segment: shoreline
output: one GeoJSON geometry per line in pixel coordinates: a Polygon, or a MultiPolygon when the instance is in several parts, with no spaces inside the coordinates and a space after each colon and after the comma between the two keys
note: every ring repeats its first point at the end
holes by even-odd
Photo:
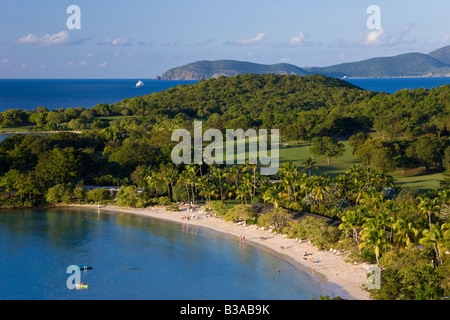
{"type": "Polygon", "coordinates": [[[180,206],[180,212],[167,211],[165,207],[159,206],[144,208],[129,208],[110,205],[98,207],[97,205],[66,204],[57,207],[74,207],[94,209],[101,211],[128,213],[146,217],[164,220],[177,223],[193,225],[239,237],[244,236],[246,241],[251,245],[271,250],[282,259],[297,266],[309,275],[319,280],[322,285],[332,291],[337,291],[331,287],[339,286],[338,291],[346,293],[341,298],[357,300],[370,300],[369,293],[361,288],[366,283],[367,279],[366,267],[370,265],[366,263],[358,264],[345,263],[345,255],[339,255],[326,251],[321,251],[306,242],[299,243],[293,239],[286,238],[279,234],[274,234],[267,230],[263,230],[255,225],[245,226],[231,222],[226,222],[222,219],[203,213],[202,207],[189,213],[186,206],[180,206]],[[184,216],[195,216],[197,219],[183,219],[184,216]],[[305,251],[312,255],[304,256],[305,251]],[[312,259],[321,261],[318,263],[312,261],[312,259]],[[261,237],[267,238],[262,241],[261,237]]]}

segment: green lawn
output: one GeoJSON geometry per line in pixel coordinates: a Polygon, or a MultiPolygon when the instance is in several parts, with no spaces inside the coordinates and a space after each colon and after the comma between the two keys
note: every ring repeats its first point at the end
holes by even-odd
{"type": "MultiPolygon", "coordinates": [[[[280,148],[280,165],[287,161],[293,161],[296,163],[300,164],[307,158],[311,156],[317,163],[318,169],[312,171],[312,174],[319,174],[326,173],[333,177],[346,171],[352,166],[356,164],[363,164],[356,156],[352,154],[352,147],[349,146],[348,141],[342,141],[344,144],[346,149],[343,157],[336,159],[331,159],[330,164],[328,166],[325,158],[318,158],[311,155],[309,151],[310,142],[304,142],[297,144],[294,140],[281,143],[280,148]],[[288,143],[288,147],[284,145],[288,143]]],[[[425,173],[418,170],[413,170],[402,176],[402,171],[398,170],[390,174],[394,176],[396,182],[400,185],[422,192],[440,187],[440,180],[444,180],[444,176],[442,172],[437,172],[425,173]]]]}
{"type": "Polygon", "coordinates": [[[34,125],[28,125],[26,126],[22,126],[10,127],[0,128],[0,133],[9,132],[29,132],[30,130],[30,129],[34,128],[34,125]]]}
{"type": "Polygon", "coordinates": [[[352,154],[352,148],[349,146],[348,141],[343,141],[345,147],[345,151],[343,157],[336,159],[331,159],[330,164],[328,166],[326,159],[313,156],[309,151],[311,144],[310,142],[303,142],[298,144],[294,141],[289,141],[285,142],[282,142],[280,146],[280,165],[288,161],[292,161],[297,164],[301,164],[307,157],[312,157],[317,163],[318,169],[312,171],[312,174],[318,174],[327,173],[332,177],[345,172],[353,165],[361,163],[356,156],[352,154]]]}

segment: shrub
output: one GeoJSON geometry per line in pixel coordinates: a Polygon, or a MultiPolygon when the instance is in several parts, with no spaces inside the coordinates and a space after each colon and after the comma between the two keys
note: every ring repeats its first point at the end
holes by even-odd
{"type": "Polygon", "coordinates": [[[249,205],[240,204],[227,211],[223,216],[224,220],[227,221],[233,221],[235,222],[251,220],[256,220],[257,218],[257,214],[255,210],[249,205]]]}
{"type": "Polygon", "coordinates": [[[72,195],[71,194],[71,190],[69,186],[62,184],[58,184],[53,187],[49,188],[45,196],[47,202],[51,204],[55,204],[57,203],[64,202],[68,203],[71,202],[72,195]]]}
{"type": "Polygon", "coordinates": [[[89,190],[86,194],[87,199],[90,201],[98,202],[102,202],[108,200],[110,200],[110,192],[105,188],[97,188],[95,189],[89,190]]]}

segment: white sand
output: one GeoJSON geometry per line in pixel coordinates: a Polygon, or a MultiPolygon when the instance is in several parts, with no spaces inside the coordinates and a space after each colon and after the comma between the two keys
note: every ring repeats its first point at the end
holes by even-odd
{"type": "MultiPolygon", "coordinates": [[[[304,241],[301,244],[293,239],[286,238],[279,234],[274,234],[267,230],[263,230],[254,225],[246,226],[240,225],[230,222],[226,222],[220,218],[213,217],[202,213],[202,209],[198,209],[193,212],[188,212],[186,207],[180,206],[180,212],[172,212],[167,210],[163,207],[151,207],[144,209],[125,208],[114,206],[102,206],[100,211],[118,211],[141,215],[143,216],[205,227],[237,236],[245,236],[245,243],[249,244],[256,243],[267,247],[282,255],[288,256],[303,267],[306,266],[309,274],[320,279],[324,276],[326,280],[342,288],[348,294],[346,298],[351,298],[357,300],[369,300],[369,293],[361,288],[367,282],[367,273],[366,268],[369,264],[353,264],[345,262],[345,255],[339,255],[326,251],[321,251],[304,241]],[[182,219],[188,215],[190,216],[195,215],[198,219],[182,219]],[[304,256],[304,252],[311,253],[313,255],[304,256]],[[312,259],[321,261],[313,264],[312,259]],[[266,237],[265,241],[259,237],[266,237]]],[[[82,205],[82,207],[97,208],[95,205],[82,205]]]]}

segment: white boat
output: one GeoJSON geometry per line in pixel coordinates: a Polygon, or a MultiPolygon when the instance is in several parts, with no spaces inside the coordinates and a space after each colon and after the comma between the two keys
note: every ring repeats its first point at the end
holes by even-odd
{"type": "Polygon", "coordinates": [[[139,80],[136,84],[136,87],[143,87],[144,85],[144,83],[143,82],[139,80]]]}

